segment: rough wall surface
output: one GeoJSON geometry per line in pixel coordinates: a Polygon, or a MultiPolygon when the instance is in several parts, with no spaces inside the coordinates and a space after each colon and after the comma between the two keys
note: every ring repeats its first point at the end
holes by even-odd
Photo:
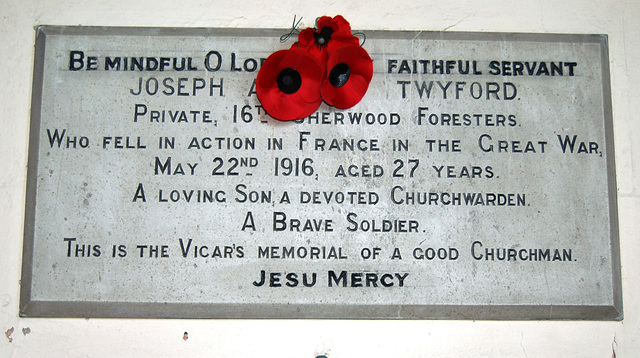
{"type": "Polygon", "coordinates": [[[0,329],[0,356],[30,357],[51,356],[92,357],[114,356],[315,357],[319,355],[330,357],[438,357],[442,356],[511,357],[612,357],[634,357],[640,349],[640,294],[637,257],[640,253],[638,214],[640,207],[640,123],[634,115],[640,111],[640,21],[640,4],[634,1],[557,1],[541,0],[537,2],[489,1],[440,2],[424,0],[388,2],[376,0],[368,1],[316,2],[282,1],[206,2],[193,0],[177,1],[93,1],[55,0],[44,2],[28,0],[5,0],[0,3],[0,186],[0,329]],[[304,17],[304,26],[311,26],[315,17],[342,13],[358,29],[567,33],[601,33],[609,35],[609,41],[618,189],[623,292],[625,320],[620,322],[534,322],[409,321],[217,320],[174,320],[26,319],[18,317],[24,203],[35,26],[41,24],[68,25],[283,28],[289,27],[294,15],[304,17]]]}

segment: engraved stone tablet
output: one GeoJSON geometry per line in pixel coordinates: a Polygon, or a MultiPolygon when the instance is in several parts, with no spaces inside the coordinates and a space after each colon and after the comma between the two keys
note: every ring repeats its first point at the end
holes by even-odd
{"type": "Polygon", "coordinates": [[[364,46],[374,61],[374,75],[367,93],[358,105],[344,111],[324,104],[307,119],[288,122],[274,120],[262,108],[255,92],[255,79],[262,62],[274,51],[290,47],[294,41],[280,43],[280,30],[44,27],[37,29],[20,314],[41,317],[317,318],[398,319],[622,319],[615,174],[607,45],[605,36],[367,31],[364,46]]]}

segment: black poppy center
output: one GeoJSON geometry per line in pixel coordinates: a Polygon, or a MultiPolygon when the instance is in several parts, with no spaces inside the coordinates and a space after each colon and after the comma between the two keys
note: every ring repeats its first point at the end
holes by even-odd
{"type": "Polygon", "coordinates": [[[337,87],[341,87],[346,84],[350,76],[350,67],[344,63],[340,63],[335,66],[330,72],[329,76],[329,80],[332,86],[337,87]]]}
{"type": "Polygon", "coordinates": [[[334,31],[331,27],[327,26],[326,26],[322,28],[321,27],[320,32],[314,34],[315,43],[320,46],[322,47],[327,46],[329,42],[334,31]]]}
{"type": "Polygon", "coordinates": [[[298,71],[292,68],[285,68],[278,74],[277,81],[277,86],[283,93],[288,94],[292,94],[298,91],[301,86],[302,80],[301,76],[298,71]]]}

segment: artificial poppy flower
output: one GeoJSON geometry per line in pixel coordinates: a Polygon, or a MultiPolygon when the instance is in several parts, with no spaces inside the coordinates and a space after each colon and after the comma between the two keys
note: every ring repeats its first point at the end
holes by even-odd
{"type": "Polygon", "coordinates": [[[262,106],[268,114],[277,119],[284,120],[292,120],[304,118],[314,112],[320,105],[322,101],[320,90],[323,78],[323,68],[315,57],[300,49],[290,49],[275,52],[268,57],[258,73],[256,81],[256,92],[262,106]]]}
{"type": "Polygon", "coordinates": [[[342,47],[350,45],[359,45],[359,39],[352,35],[350,24],[340,14],[332,18],[327,16],[320,17],[317,22],[317,30],[312,28],[308,28],[301,31],[298,37],[298,42],[291,47],[296,47],[307,51],[314,56],[324,65],[332,52],[342,47]]]}
{"type": "Polygon", "coordinates": [[[332,53],[327,63],[325,79],[321,89],[321,93],[323,98],[326,103],[341,109],[350,108],[359,103],[367,91],[370,82],[373,74],[373,64],[371,59],[366,50],[359,46],[347,46],[339,49],[332,53]]]}

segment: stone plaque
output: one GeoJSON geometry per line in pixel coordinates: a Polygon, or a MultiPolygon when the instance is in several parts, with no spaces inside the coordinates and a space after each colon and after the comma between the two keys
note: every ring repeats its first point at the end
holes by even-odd
{"type": "Polygon", "coordinates": [[[364,46],[374,61],[374,76],[362,102],[344,111],[322,104],[314,114],[300,121],[280,122],[266,114],[255,94],[255,78],[263,60],[275,51],[290,47],[293,41],[279,42],[285,30],[45,27],[37,29],[26,209],[21,305],[22,316],[60,317],[448,319],[569,319],[620,320],[622,313],[615,174],[607,43],[606,36],[367,31],[364,46]]]}

